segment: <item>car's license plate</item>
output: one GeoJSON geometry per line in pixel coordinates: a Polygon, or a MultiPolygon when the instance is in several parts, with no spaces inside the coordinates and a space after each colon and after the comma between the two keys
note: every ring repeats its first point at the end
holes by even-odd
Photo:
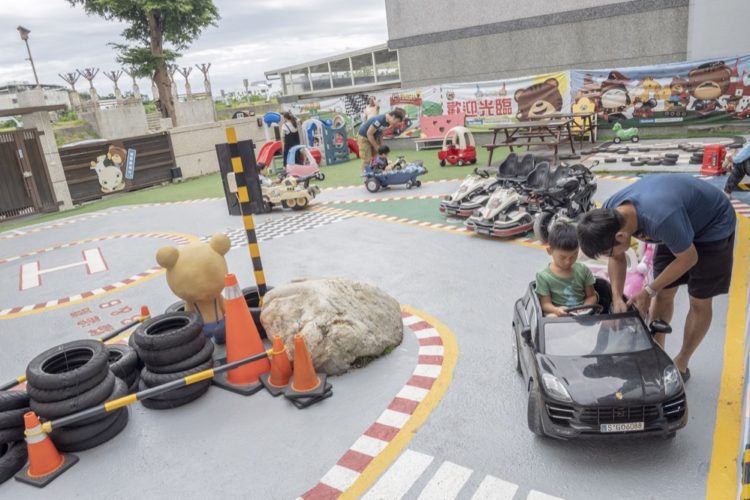
{"type": "Polygon", "coordinates": [[[644,422],[632,422],[630,423],[602,424],[600,424],[600,431],[604,433],[617,432],[627,432],[640,431],[644,430],[644,422]]]}

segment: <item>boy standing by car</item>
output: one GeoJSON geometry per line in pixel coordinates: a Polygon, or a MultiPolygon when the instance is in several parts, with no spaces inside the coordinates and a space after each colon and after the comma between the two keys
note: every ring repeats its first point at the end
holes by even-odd
{"type": "Polygon", "coordinates": [[[547,252],[552,258],[552,262],[536,274],[536,291],[539,297],[542,309],[546,316],[565,316],[569,314],[566,308],[583,305],[593,305],[597,303],[597,298],[594,288],[595,278],[588,267],[577,262],[579,248],[576,230],[572,225],[565,223],[556,223],[552,228],[549,235],[547,252]]]}

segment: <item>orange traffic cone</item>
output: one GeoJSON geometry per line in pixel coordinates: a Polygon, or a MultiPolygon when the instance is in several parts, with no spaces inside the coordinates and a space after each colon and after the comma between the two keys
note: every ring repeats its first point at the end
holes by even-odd
{"type": "Polygon", "coordinates": [[[284,342],[280,336],[274,336],[273,340],[273,344],[270,374],[262,374],[259,379],[266,389],[275,397],[284,393],[284,389],[288,386],[292,371],[290,362],[284,342]]]}
{"type": "MultiPolygon", "coordinates": [[[[225,278],[225,286],[224,295],[225,301],[226,349],[227,354],[226,361],[229,363],[264,352],[265,349],[235,275],[227,274],[225,278]]],[[[263,387],[259,380],[259,376],[271,370],[269,359],[265,358],[239,367],[225,373],[217,374],[214,378],[214,383],[222,388],[245,395],[251,395],[263,387]]]]}
{"type": "Polygon", "coordinates": [[[142,305],[140,309],[140,315],[143,320],[144,321],[149,318],[151,317],[150,312],[150,311],[147,305],[142,305]]]}
{"type": "Polygon", "coordinates": [[[295,353],[294,354],[294,374],[290,381],[290,385],[285,394],[286,397],[292,399],[323,395],[326,391],[326,374],[316,374],[312,360],[302,335],[298,334],[294,338],[295,353]]]}
{"type": "Polygon", "coordinates": [[[43,431],[42,426],[36,414],[31,410],[24,415],[26,437],[28,452],[28,465],[15,476],[16,480],[42,488],[78,461],[78,456],[59,453],[49,436],[43,431]]]}

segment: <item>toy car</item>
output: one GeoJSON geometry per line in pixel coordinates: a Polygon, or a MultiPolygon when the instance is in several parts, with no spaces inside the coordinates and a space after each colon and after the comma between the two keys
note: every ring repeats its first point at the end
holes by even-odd
{"type": "Polygon", "coordinates": [[[262,185],[263,200],[266,211],[270,212],[274,206],[280,204],[285,208],[290,208],[294,210],[301,210],[307,207],[310,201],[320,192],[320,188],[316,185],[309,185],[307,182],[303,184],[297,182],[294,177],[287,177],[278,182],[268,185],[262,185]]]}
{"type": "Polygon", "coordinates": [[[473,135],[470,130],[465,127],[452,127],[446,134],[444,138],[442,148],[438,153],[438,157],[441,167],[446,166],[446,162],[452,165],[462,166],[468,163],[475,164],[477,160],[475,143],[473,135]]]}
{"type": "Polygon", "coordinates": [[[612,141],[616,144],[629,140],[632,142],[639,142],[639,129],[636,127],[632,127],[627,129],[623,129],[621,124],[618,122],[613,125],[612,130],[615,135],[612,141]]]}
{"type": "Polygon", "coordinates": [[[375,169],[370,166],[367,167],[362,175],[365,177],[365,187],[369,192],[374,193],[383,188],[393,185],[400,185],[405,184],[408,189],[421,186],[421,181],[416,178],[428,172],[421,161],[407,164],[403,157],[399,157],[392,170],[387,170],[375,169]]]}
{"type": "MultiPolygon", "coordinates": [[[[511,338],[515,366],[529,390],[527,416],[529,429],[537,435],[565,439],[577,438],[655,435],[670,438],[687,423],[687,404],[682,378],[672,361],[652,337],[652,333],[668,333],[672,330],[665,322],[653,321],[650,331],[638,313],[633,310],[624,313],[558,317],[544,317],[533,281],[524,296],[514,304],[511,338]]],[[[602,304],[568,309],[570,313],[584,309],[591,313],[602,312],[602,304]]]]}
{"type": "Polygon", "coordinates": [[[299,145],[291,147],[287,154],[287,164],[285,174],[296,178],[299,180],[304,180],[314,178],[321,181],[325,179],[325,174],[321,172],[318,163],[315,159],[310,149],[305,146],[299,145]],[[304,157],[302,163],[297,163],[297,159],[300,154],[304,157]]]}

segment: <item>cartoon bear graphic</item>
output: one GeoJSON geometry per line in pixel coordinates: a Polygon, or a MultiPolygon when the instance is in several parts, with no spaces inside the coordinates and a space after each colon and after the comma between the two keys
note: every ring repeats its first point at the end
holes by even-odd
{"type": "Polygon", "coordinates": [[[601,84],[600,104],[602,109],[604,119],[610,122],[620,119],[629,119],[633,114],[626,112],[632,103],[626,84],[630,80],[618,71],[611,71],[608,76],[601,84]]]}
{"type": "Polygon", "coordinates": [[[727,93],[729,85],[731,73],[731,69],[722,61],[717,61],[702,64],[688,73],[688,77],[687,88],[689,93],[693,98],[692,109],[702,116],[707,115],[716,110],[720,105],[718,99],[727,93]]]}
{"type": "Polygon", "coordinates": [[[559,90],[559,82],[554,78],[550,78],[541,83],[535,84],[524,89],[520,89],[515,92],[514,98],[518,105],[517,119],[524,120],[531,118],[539,118],[546,115],[561,111],[563,103],[562,95],[559,90]]]}

